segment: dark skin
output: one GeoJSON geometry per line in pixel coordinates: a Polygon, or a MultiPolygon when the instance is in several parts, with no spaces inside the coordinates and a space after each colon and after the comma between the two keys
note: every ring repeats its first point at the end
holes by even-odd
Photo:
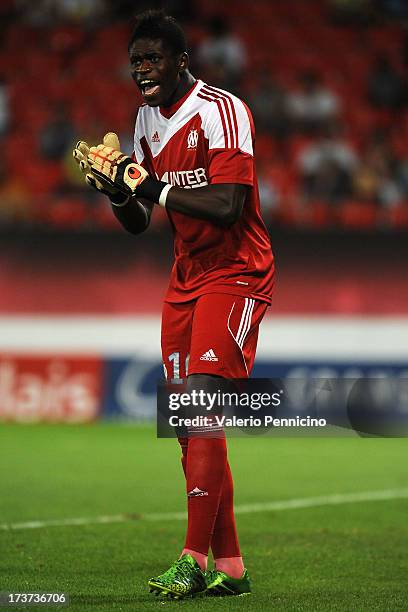
{"type": "MultiPolygon", "coordinates": [[[[169,107],[184,96],[194,84],[195,80],[188,70],[188,57],[186,53],[175,55],[165,49],[160,41],[137,40],[130,49],[131,69],[133,77],[143,93],[142,81],[147,78],[153,81],[148,88],[148,95],[143,97],[150,106],[169,107]]],[[[208,220],[215,224],[228,227],[238,219],[242,211],[247,189],[244,185],[234,184],[208,185],[197,189],[170,188],[165,206],[171,210],[179,212],[191,217],[208,220]]],[[[133,233],[139,233],[148,227],[153,204],[144,200],[141,207],[134,198],[122,208],[113,207],[115,214],[127,230],[133,233]],[[148,213],[147,224],[142,215],[148,213]]],[[[210,375],[197,373],[188,376],[188,387],[192,390],[213,390],[218,378],[210,375]]]]}
{"type": "MultiPolygon", "coordinates": [[[[188,92],[196,81],[188,69],[188,56],[185,52],[176,54],[166,47],[161,40],[138,39],[131,46],[129,50],[132,77],[139,88],[146,103],[153,107],[160,106],[165,108],[174,104],[188,92]]],[[[223,227],[229,227],[235,223],[241,215],[248,187],[240,184],[213,184],[194,190],[172,187],[167,196],[166,208],[196,218],[206,220],[223,227]]],[[[138,234],[145,230],[148,226],[154,203],[139,199],[146,211],[147,216],[133,197],[124,207],[113,206],[114,214],[128,232],[138,234]]]]}

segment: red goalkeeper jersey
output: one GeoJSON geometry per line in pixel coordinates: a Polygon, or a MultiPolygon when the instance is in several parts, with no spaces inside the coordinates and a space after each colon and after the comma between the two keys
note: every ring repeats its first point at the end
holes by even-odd
{"type": "Polygon", "coordinates": [[[170,108],[151,107],[144,105],[140,107],[135,125],[134,155],[137,162],[142,164],[150,174],[160,180],[182,188],[193,189],[210,184],[235,183],[249,186],[241,216],[235,224],[226,228],[167,209],[167,213],[174,232],[174,248],[175,260],[166,297],[166,302],[186,302],[208,293],[225,293],[249,297],[270,303],[273,286],[274,264],[270,241],[260,213],[260,206],[253,151],[254,133],[252,117],[246,105],[232,94],[197,81],[186,95],[170,108]]]}

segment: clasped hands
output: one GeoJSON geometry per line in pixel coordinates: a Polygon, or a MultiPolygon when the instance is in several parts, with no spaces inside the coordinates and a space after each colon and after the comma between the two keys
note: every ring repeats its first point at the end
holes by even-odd
{"type": "Polygon", "coordinates": [[[120,151],[120,144],[118,136],[112,132],[108,132],[103,139],[103,143],[96,146],[89,146],[85,141],[79,141],[73,151],[73,156],[85,178],[86,183],[110,198],[113,203],[120,204],[126,203],[131,196],[138,195],[137,189],[148,176],[147,171],[129,157],[120,151]]]}

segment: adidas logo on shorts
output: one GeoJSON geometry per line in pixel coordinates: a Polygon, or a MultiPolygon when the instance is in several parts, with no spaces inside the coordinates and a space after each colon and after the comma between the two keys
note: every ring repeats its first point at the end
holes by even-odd
{"type": "Polygon", "coordinates": [[[213,350],[214,349],[209,349],[208,351],[203,354],[200,358],[200,360],[207,361],[218,361],[218,357],[215,354],[213,350]]]}

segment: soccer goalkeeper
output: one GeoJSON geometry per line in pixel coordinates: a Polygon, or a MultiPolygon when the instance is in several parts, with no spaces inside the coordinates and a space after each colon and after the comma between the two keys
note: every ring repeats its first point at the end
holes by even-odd
{"type": "MultiPolygon", "coordinates": [[[[109,197],[113,212],[126,230],[136,235],[146,230],[155,206],[165,207],[174,235],[175,261],[163,307],[162,324],[162,355],[167,378],[187,378],[188,387],[211,390],[219,378],[244,378],[250,375],[255,356],[259,325],[271,300],[274,267],[270,241],[261,217],[253,150],[254,130],[251,114],[245,104],[232,94],[195,79],[189,71],[184,33],[174,19],[159,11],[149,11],[139,15],[129,45],[131,74],[144,99],[136,120],[133,158],[122,154],[117,136],[110,132],[97,147],[89,147],[84,141],[77,144],[74,155],[89,184],[109,197]]],[[[233,513],[233,485],[224,432],[204,429],[191,436],[180,438],[188,504],[188,523],[185,543],[179,558],[168,570],[149,581],[151,590],[174,597],[185,597],[204,592],[210,595],[242,595],[251,591],[248,575],[242,560],[233,513]],[[216,569],[207,572],[207,559],[211,547],[216,569]]]]}

